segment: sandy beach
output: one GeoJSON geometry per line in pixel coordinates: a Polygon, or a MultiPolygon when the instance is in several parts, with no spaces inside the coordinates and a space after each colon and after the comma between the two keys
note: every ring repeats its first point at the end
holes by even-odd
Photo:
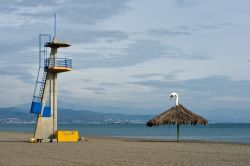
{"type": "Polygon", "coordinates": [[[183,142],[179,143],[153,140],[148,141],[136,139],[116,138],[107,138],[87,137],[88,141],[76,143],[34,143],[32,144],[26,142],[32,135],[28,133],[16,133],[0,132],[0,166],[25,166],[30,165],[34,166],[45,165],[71,166],[75,165],[94,166],[150,166],[154,165],[155,166],[212,166],[245,166],[250,165],[250,145],[225,143],[193,142],[183,142]]]}

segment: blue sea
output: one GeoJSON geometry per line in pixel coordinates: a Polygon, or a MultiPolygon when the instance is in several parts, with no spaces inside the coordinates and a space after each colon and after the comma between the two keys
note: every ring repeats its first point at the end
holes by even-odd
{"type": "MultiPolygon", "coordinates": [[[[170,125],[155,127],[150,128],[145,126],[145,124],[59,124],[58,128],[62,130],[78,130],[81,136],[98,136],[113,137],[136,138],[151,139],[176,140],[176,125],[170,125]]],[[[246,143],[250,144],[250,124],[210,124],[206,126],[194,126],[188,125],[180,127],[180,140],[195,140],[208,141],[225,142],[246,143]]],[[[0,124],[0,131],[28,132],[32,133],[34,130],[35,124],[0,124]]]]}

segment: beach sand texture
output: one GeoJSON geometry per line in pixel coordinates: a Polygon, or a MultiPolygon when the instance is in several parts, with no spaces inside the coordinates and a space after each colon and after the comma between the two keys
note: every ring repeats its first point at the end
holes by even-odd
{"type": "Polygon", "coordinates": [[[31,144],[26,142],[33,134],[21,133],[14,133],[0,132],[0,166],[26,166],[30,165],[35,166],[45,165],[54,166],[74,166],[72,165],[83,166],[246,166],[250,165],[250,145],[222,143],[189,142],[184,142],[178,143],[174,142],[152,141],[145,141],[137,139],[113,138],[96,138],[90,137],[87,141],[76,143],[43,143],[39,144],[35,143],[31,144]]]}

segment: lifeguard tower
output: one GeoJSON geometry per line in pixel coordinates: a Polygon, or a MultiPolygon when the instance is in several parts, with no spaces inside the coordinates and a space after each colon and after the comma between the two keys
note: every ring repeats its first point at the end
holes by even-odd
{"type": "MultiPolygon", "coordinates": [[[[56,36],[56,27],[55,30],[53,39],[50,34],[39,34],[39,67],[36,82],[31,108],[30,112],[36,114],[37,114],[37,120],[35,129],[34,136],[31,141],[34,142],[54,142],[58,141],[58,133],[60,136],[64,132],[68,132],[68,135],[71,135],[72,138],[66,138],[70,141],[74,141],[78,140],[78,131],[58,131],[57,124],[57,94],[58,90],[57,85],[58,85],[57,78],[58,74],[61,73],[71,71],[72,67],[72,63],[71,59],[67,58],[59,58],[57,54],[58,49],[61,48],[69,47],[70,44],[59,41],[56,36]],[[50,54],[47,53],[48,48],[50,48],[50,54]]],[[[55,18],[55,28],[56,26],[56,16],[55,18]]]]}

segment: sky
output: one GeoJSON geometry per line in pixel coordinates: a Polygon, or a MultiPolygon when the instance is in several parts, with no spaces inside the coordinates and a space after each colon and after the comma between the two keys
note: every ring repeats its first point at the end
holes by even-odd
{"type": "Polygon", "coordinates": [[[69,48],[59,49],[58,56],[72,58],[73,68],[71,72],[63,73],[58,75],[59,107],[82,110],[86,109],[95,111],[136,114],[157,114],[173,106],[175,101],[170,101],[169,96],[172,91],[178,92],[180,97],[180,103],[197,113],[204,115],[219,114],[221,109],[226,113],[222,115],[232,115],[244,110],[243,118],[250,117],[250,1],[246,0],[130,0],[39,0],[35,1],[25,0],[0,0],[0,76],[1,80],[0,85],[0,107],[16,107],[31,104],[38,66],[38,39],[39,33],[48,33],[53,35],[53,15],[57,12],[57,36],[61,41],[65,41],[71,44],[69,48]]]}

